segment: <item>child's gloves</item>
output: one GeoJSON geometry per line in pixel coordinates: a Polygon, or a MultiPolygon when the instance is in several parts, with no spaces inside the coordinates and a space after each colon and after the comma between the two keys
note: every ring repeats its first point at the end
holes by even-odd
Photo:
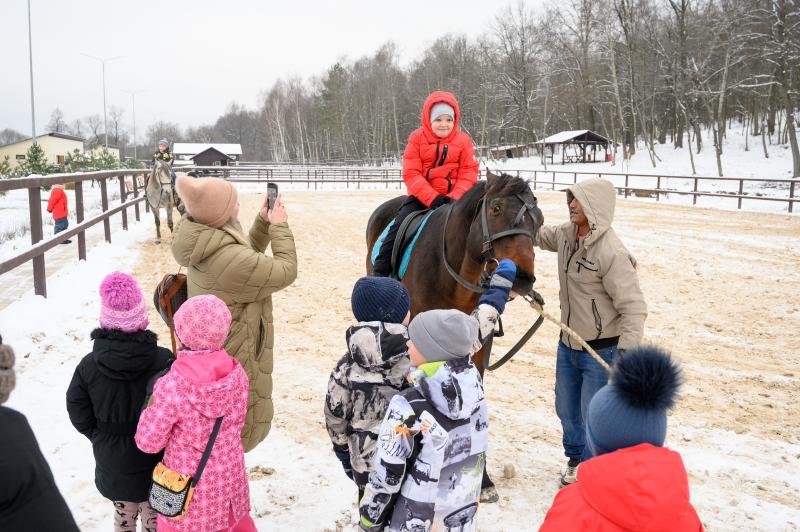
{"type": "Polygon", "coordinates": [[[444,205],[451,202],[453,200],[449,197],[444,195],[439,195],[432,201],[430,206],[433,210],[444,205]]]}
{"type": "Polygon", "coordinates": [[[350,455],[348,447],[344,446],[343,447],[333,446],[333,451],[336,456],[341,462],[346,475],[353,481],[353,473],[351,463],[350,455]]]}
{"type": "Polygon", "coordinates": [[[493,306],[501,315],[503,312],[516,276],[516,266],[514,262],[509,259],[504,259],[499,262],[498,266],[491,276],[489,284],[485,291],[479,298],[479,304],[487,304],[493,306]]]}

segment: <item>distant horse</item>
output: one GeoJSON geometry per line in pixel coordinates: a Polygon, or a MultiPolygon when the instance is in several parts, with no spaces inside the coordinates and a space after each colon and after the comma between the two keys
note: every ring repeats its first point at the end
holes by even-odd
{"type": "Polygon", "coordinates": [[[159,209],[165,209],[167,216],[167,222],[171,233],[173,230],[173,224],[172,211],[173,207],[177,208],[180,214],[184,214],[185,210],[183,204],[173,186],[171,175],[171,167],[165,162],[160,160],[156,160],[152,171],[146,182],[145,188],[146,198],[154,217],[157,236],[156,243],[160,243],[161,239],[159,209]]]}
{"type": "MultiPolygon", "coordinates": [[[[452,204],[436,209],[429,218],[411,253],[409,263],[402,282],[409,289],[412,316],[431,309],[458,309],[468,314],[477,308],[481,282],[486,280],[501,259],[508,258],[515,262],[518,271],[512,290],[518,294],[527,294],[532,290],[534,281],[534,259],[533,238],[543,222],[543,216],[527,181],[505,174],[498,176],[488,173],[486,181],[480,181],[461,198],[452,204]]],[[[383,203],[372,213],[367,226],[367,273],[372,274],[371,251],[382,231],[394,218],[406,196],[401,196],[383,203]]],[[[472,357],[480,372],[484,372],[483,349],[472,357]]],[[[485,472],[482,488],[494,491],[493,484],[485,472]]]]}

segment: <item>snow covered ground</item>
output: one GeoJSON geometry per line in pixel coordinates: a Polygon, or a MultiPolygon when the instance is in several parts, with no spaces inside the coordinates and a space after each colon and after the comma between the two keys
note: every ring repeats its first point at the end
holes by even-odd
{"type": "MultiPolygon", "coordinates": [[[[800,289],[794,280],[800,252],[800,217],[748,212],[722,213],[716,210],[619,200],[615,224],[619,235],[639,260],[641,281],[650,309],[645,337],[670,349],[683,364],[686,378],[683,398],[671,416],[667,446],[681,452],[690,475],[692,499],[707,530],[800,530],[800,417],[797,405],[800,401],[800,289]]],[[[329,372],[345,349],[343,333],[352,320],[349,299],[352,283],[364,272],[364,226],[374,207],[398,191],[328,192],[286,191],[285,198],[298,247],[299,273],[297,283],[274,297],[276,326],[274,390],[276,417],[269,438],[246,458],[250,476],[252,513],[260,530],[297,531],[354,530],[356,491],[333,456],[324,426],[322,406],[329,372]]],[[[48,300],[27,294],[0,312],[0,332],[17,353],[18,385],[7,405],[25,413],[82,531],[108,530],[112,521],[111,505],[98,494],[93,483],[93,460],[89,442],[70,426],[63,397],[76,364],[91,348],[89,336],[99,313],[97,290],[101,277],[113,270],[133,271],[148,297],[163,273],[177,270],[167,244],[154,245],[152,223],[145,218],[128,232],[116,231],[113,246],[101,242],[89,251],[90,261],[68,265],[48,278],[48,300]]],[[[555,328],[547,324],[508,366],[485,378],[491,414],[489,470],[499,487],[500,503],[481,506],[478,518],[481,531],[536,531],[558,489],[557,472],[563,464],[559,426],[553,404],[555,328]],[[505,463],[516,466],[514,478],[502,478],[505,463]]],[[[551,312],[557,312],[556,255],[537,253],[537,284],[551,312]]],[[[531,322],[531,312],[520,302],[513,302],[505,314],[507,337],[497,344],[503,352],[531,322]]],[[[567,219],[562,193],[538,192],[547,223],[557,223],[567,219]]],[[[252,219],[264,195],[242,193],[242,220],[252,219]]],[[[165,328],[151,308],[150,320],[163,345],[170,344],[165,328]]]]}

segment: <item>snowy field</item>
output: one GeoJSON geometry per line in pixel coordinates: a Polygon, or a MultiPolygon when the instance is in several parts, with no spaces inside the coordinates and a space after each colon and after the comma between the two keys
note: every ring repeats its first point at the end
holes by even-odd
{"type": "MultiPolygon", "coordinates": [[[[800,253],[800,218],[781,214],[735,212],[619,200],[614,226],[639,261],[641,282],[650,309],[645,337],[671,350],[684,366],[686,381],[682,399],[670,417],[667,445],[681,453],[689,472],[693,502],[707,530],[800,530],[800,410],[800,289],[794,280],[800,253]]],[[[366,219],[377,205],[398,191],[366,191],[286,192],[285,199],[298,248],[299,272],[297,283],[274,297],[276,327],[274,389],[276,416],[269,438],[245,458],[250,471],[252,512],[260,531],[354,531],[356,491],[331,452],[321,410],[329,372],[345,350],[344,331],[352,321],[349,300],[352,284],[364,271],[366,219]]],[[[111,528],[113,508],[94,489],[92,452],[88,440],[70,426],[65,407],[65,392],[76,363],[90,350],[89,332],[96,326],[99,309],[97,290],[102,276],[115,269],[134,272],[148,298],[162,274],[177,270],[167,244],[154,245],[152,223],[146,218],[129,232],[115,232],[113,247],[102,243],[89,250],[90,261],[66,266],[48,278],[49,300],[27,294],[0,312],[0,332],[17,353],[18,385],[7,405],[26,414],[82,531],[99,531],[111,528]]],[[[558,490],[558,473],[564,461],[553,401],[556,328],[547,322],[515,360],[485,379],[491,414],[489,472],[496,479],[500,503],[482,505],[478,517],[481,531],[536,531],[558,490]],[[501,477],[505,464],[515,465],[514,478],[501,477]]],[[[556,254],[537,252],[537,283],[550,311],[557,314],[556,254]]],[[[534,317],[522,302],[513,302],[506,312],[506,336],[497,349],[503,352],[528,326],[534,317]]],[[[563,193],[537,192],[547,223],[560,223],[567,219],[563,193]]],[[[242,220],[252,219],[264,194],[243,193],[242,220]]],[[[149,316],[163,346],[169,344],[168,333],[152,308],[149,316]]]]}

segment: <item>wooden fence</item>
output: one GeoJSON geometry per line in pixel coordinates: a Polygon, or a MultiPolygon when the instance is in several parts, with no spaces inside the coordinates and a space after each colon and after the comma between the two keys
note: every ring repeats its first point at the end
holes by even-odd
{"type": "MultiPolygon", "coordinates": [[[[31,247],[25,251],[0,263],[0,275],[5,273],[29,261],[33,262],[33,276],[35,293],[46,297],[45,253],[74,236],[78,236],[78,260],[87,259],[85,232],[89,227],[102,222],[104,226],[104,234],[106,242],[111,242],[110,216],[121,213],[123,230],[128,230],[128,208],[133,208],[136,221],[140,219],[140,204],[144,199],[144,195],[139,195],[140,191],[137,176],[149,174],[150,170],[116,170],[73,174],[56,174],[43,177],[34,177],[0,180],[0,191],[27,189],[29,207],[31,247]],[[54,185],[61,183],[74,183],[76,225],[45,240],[43,234],[41,187],[54,185]],[[85,220],[83,185],[85,181],[97,180],[100,189],[102,212],[98,215],[85,220]],[[120,193],[120,205],[109,207],[108,181],[117,177],[120,193]],[[125,179],[128,175],[133,178],[132,192],[127,190],[125,179]],[[134,198],[127,200],[129,193],[134,198]]],[[[145,210],[149,211],[146,201],[145,210]]]]}
{"type": "MultiPolygon", "coordinates": [[[[32,248],[0,263],[0,275],[32,260],[35,294],[46,296],[45,253],[73,236],[78,235],[78,260],[86,260],[85,230],[96,224],[103,222],[106,242],[111,242],[110,216],[121,213],[123,230],[128,226],[128,208],[133,208],[136,220],[140,219],[140,204],[144,198],[137,177],[149,174],[150,170],[120,170],[0,180],[0,191],[28,189],[32,248]],[[59,183],[73,183],[75,187],[77,225],[46,240],[43,239],[41,187],[59,183]],[[96,180],[100,183],[102,213],[84,221],[83,182],[96,180]],[[120,204],[109,208],[108,181],[115,178],[119,181],[120,204]],[[126,188],[126,177],[133,176],[132,190],[126,188]]],[[[659,201],[666,194],[691,195],[695,205],[698,197],[720,197],[737,199],[739,209],[744,199],[766,201],[788,202],[788,211],[792,213],[794,203],[800,201],[795,195],[796,179],[771,179],[617,173],[528,170],[503,170],[529,181],[534,190],[553,190],[576,183],[581,179],[598,176],[625,183],[615,188],[625,197],[647,195],[659,201]],[[743,190],[746,182],[761,182],[787,188],[787,196],[758,196],[743,190]],[[706,181],[721,181],[738,183],[736,192],[713,192],[699,190],[699,184],[706,181]],[[662,183],[668,179],[692,180],[692,191],[662,188],[662,183]],[[654,187],[633,186],[631,178],[654,180],[654,187]]],[[[214,175],[242,183],[278,183],[305,184],[307,188],[322,189],[327,185],[353,186],[358,189],[364,184],[397,185],[402,186],[401,168],[337,166],[249,166],[175,167],[176,172],[194,172],[201,176],[214,175]]],[[[150,210],[145,201],[145,211],[150,210]]],[[[487,173],[483,168],[481,177],[487,173]]]]}

